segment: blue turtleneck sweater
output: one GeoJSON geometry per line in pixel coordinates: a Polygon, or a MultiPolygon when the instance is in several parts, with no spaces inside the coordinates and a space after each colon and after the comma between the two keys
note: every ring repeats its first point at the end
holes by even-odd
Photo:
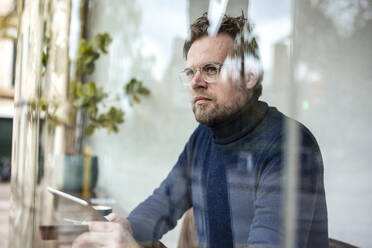
{"type": "MultiPolygon", "coordinates": [[[[132,211],[128,218],[136,240],[143,242],[151,242],[159,240],[165,232],[173,228],[186,210],[193,207],[199,243],[199,247],[245,247],[249,244],[272,246],[280,246],[283,237],[282,214],[282,192],[285,139],[285,121],[295,121],[286,117],[275,108],[269,107],[266,103],[253,99],[239,112],[223,123],[210,127],[199,125],[188,141],[176,164],[165,179],[153,194],[132,211]]],[[[327,214],[323,180],[323,166],[320,151],[315,139],[309,130],[297,121],[300,137],[299,144],[297,224],[297,247],[328,247],[327,214]]]]}

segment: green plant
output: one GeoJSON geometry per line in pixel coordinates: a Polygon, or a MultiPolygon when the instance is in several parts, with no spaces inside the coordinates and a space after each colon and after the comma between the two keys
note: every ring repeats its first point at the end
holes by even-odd
{"type": "Polygon", "coordinates": [[[35,121],[39,118],[43,119],[44,120],[48,123],[49,127],[53,129],[57,126],[63,124],[64,122],[63,118],[57,115],[57,111],[59,107],[59,103],[56,101],[50,101],[44,98],[40,98],[38,99],[33,99],[29,101],[25,101],[17,102],[14,103],[15,107],[21,107],[26,106],[29,110],[27,113],[28,120],[31,121],[35,121]]]}
{"type": "MultiPolygon", "coordinates": [[[[113,101],[109,99],[109,95],[104,91],[103,87],[99,87],[92,81],[85,83],[81,82],[85,74],[92,74],[95,70],[95,63],[101,54],[108,54],[107,48],[112,40],[108,33],[104,33],[96,36],[89,42],[84,39],[80,40],[76,64],[76,73],[74,79],[69,84],[69,97],[72,106],[75,111],[69,111],[71,115],[67,118],[62,118],[57,115],[57,111],[60,105],[57,101],[49,101],[42,97],[21,103],[30,107],[30,119],[36,119],[37,115],[46,120],[50,127],[55,127],[63,123],[71,127],[77,127],[72,122],[76,122],[76,114],[78,110],[88,119],[86,124],[78,128],[85,128],[85,135],[92,135],[97,128],[106,128],[109,133],[118,133],[118,125],[124,122],[124,112],[120,107],[110,106],[106,106],[111,103],[118,103],[120,97],[113,101]]],[[[143,84],[143,82],[132,77],[125,85],[122,96],[126,96],[129,100],[130,104],[140,103],[140,96],[150,96],[150,91],[143,84]]],[[[49,55],[49,46],[50,38],[45,38],[45,48],[42,53],[42,76],[44,76],[47,68],[47,62],[49,55]]]]}
{"type": "Polygon", "coordinates": [[[119,108],[115,107],[111,107],[108,111],[103,113],[99,113],[99,104],[103,103],[105,98],[108,96],[103,90],[103,88],[99,87],[97,88],[94,82],[90,82],[85,84],[80,82],[76,83],[70,83],[70,94],[73,100],[72,104],[76,109],[80,109],[86,114],[89,121],[85,130],[86,135],[93,135],[95,128],[107,128],[108,133],[114,132],[118,132],[118,124],[123,123],[124,121],[124,112],[119,108]]]}
{"type": "Polygon", "coordinates": [[[138,79],[132,78],[126,85],[124,88],[125,88],[125,92],[129,97],[130,104],[133,105],[134,101],[136,103],[140,103],[141,101],[140,99],[140,95],[147,96],[151,95],[150,94],[150,92],[147,88],[143,86],[143,82],[136,80],[138,79]]]}
{"type": "Polygon", "coordinates": [[[111,36],[107,33],[102,33],[104,34],[99,34],[95,36],[89,43],[86,39],[81,39],[79,45],[79,49],[77,57],[76,68],[77,66],[76,72],[78,76],[82,76],[84,74],[92,74],[95,69],[95,64],[96,60],[100,57],[100,53],[107,54],[108,52],[107,48],[112,41],[111,36]]]}
{"type": "MultiPolygon", "coordinates": [[[[97,87],[94,82],[84,83],[80,81],[72,81],[69,85],[69,92],[72,103],[75,108],[83,111],[88,119],[88,122],[85,129],[85,134],[92,135],[96,128],[106,128],[109,133],[114,132],[118,132],[118,125],[124,122],[124,111],[118,107],[112,106],[105,112],[100,111],[100,106],[106,106],[108,95],[102,87],[97,87]]],[[[77,79],[81,79],[86,74],[92,74],[95,70],[95,63],[99,58],[101,54],[105,54],[109,53],[107,49],[112,40],[108,33],[99,34],[89,41],[82,39],[79,44],[79,49],[76,64],[76,71],[77,79]]],[[[134,78],[133,78],[124,86],[125,92],[131,104],[140,102],[139,95],[148,96],[151,92],[145,87],[144,87],[142,82],[134,78]]]]}

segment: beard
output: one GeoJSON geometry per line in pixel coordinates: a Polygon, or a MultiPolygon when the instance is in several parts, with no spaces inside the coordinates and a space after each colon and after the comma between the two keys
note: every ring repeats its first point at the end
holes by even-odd
{"type": "Polygon", "coordinates": [[[200,123],[207,126],[213,126],[217,124],[225,121],[229,119],[233,115],[243,108],[247,102],[248,102],[249,98],[247,94],[244,93],[247,91],[241,91],[235,99],[231,99],[231,101],[226,104],[221,104],[216,102],[216,97],[210,95],[200,94],[196,95],[204,96],[212,100],[206,104],[198,104],[193,103],[192,108],[196,120],[200,123]]]}
{"type": "Polygon", "coordinates": [[[236,112],[235,108],[224,106],[222,106],[214,102],[209,104],[213,104],[213,106],[199,105],[197,106],[193,105],[193,110],[195,117],[196,120],[203,125],[212,126],[224,121],[229,117],[236,112]]]}

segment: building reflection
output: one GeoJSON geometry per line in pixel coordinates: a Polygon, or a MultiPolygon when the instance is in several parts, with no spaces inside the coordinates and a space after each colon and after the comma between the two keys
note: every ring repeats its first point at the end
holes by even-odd
{"type": "MultiPolygon", "coordinates": [[[[329,230],[332,237],[367,247],[372,245],[369,239],[371,222],[368,217],[371,200],[367,197],[372,191],[369,181],[371,174],[368,161],[369,145],[372,138],[369,128],[372,116],[370,100],[372,92],[371,76],[372,5],[367,1],[300,1],[294,5],[293,36],[284,31],[279,32],[279,39],[273,35],[260,38],[271,46],[262,49],[270,49],[269,65],[265,70],[263,99],[288,114],[288,95],[291,77],[298,85],[298,118],[313,130],[322,150],[325,163],[325,180],[329,214],[329,230]]],[[[113,40],[107,56],[102,56],[97,63],[96,72],[85,79],[95,81],[115,95],[122,91],[123,84],[133,77],[138,78],[151,90],[152,96],[133,108],[126,99],[117,103],[126,110],[125,124],[121,125],[117,135],[107,135],[106,131],[97,131],[93,136],[84,138],[82,148],[89,147],[98,160],[99,174],[95,194],[107,200],[116,199],[116,211],[125,216],[155,188],[173,165],[185,142],[196,125],[190,109],[187,93],[177,74],[186,65],[182,55],[183,40],[187,37],[173,27],[174,16],[178,16],[177,23],[185,27],[208,9],[208,1],[186,0],[179,3],[182,8],[170,1],[162,2],[168,8],[145,1],[132,1],[110,0],[110,4],[101,0],[91,0],[86,24],[88,37],[92,37],[98,33],[108,32],[113,40]],[[155,25],[148,20],[169,19],[166,27],[155,25]]],[[[61,206],[44,189],[49,185],[60,186],[64,171],[57,166],[71,148],[66,138],[68,133],[65,127],[50,128],[42,115],[41,106],[33,107],[24,103],[32,99],[46,98],[67,103],[67,86],[71,76],[70,51],[76,49],[78,38],[71,37],[75,27],[70,18],[79,1],[39,0],[37,5],[31,0],[20,1],[22,20],[18,39],[15,102],[16,109],[14,118],[11,226],[10,241],[14,247],[50,247],[41,241],[39,226],[51,223],[62,216],[61,206]],[[41,54],[46,45],[46,37],[50,38],[51,46],[48,68],[43,76],[41,54]]],[[[0,118],[11,119],[13,110],[8,103],[13,101],[12,78],[13,68],[10,64],[5,71],[0,71],[0,118]]],[[[248,14],[248,1],[230,1],[226,12],[232,15],[248,14]]],[[[7,48],[9,60],[14,56],[11,51],[15,39],[4,41],[5,33],[0,30],[0,48],[7,48]]],[[[170,248],[176,246],[180,229],[176,229],[163,238],[170,248]]],[[[10,21],[14,24],[15,17],[13,13],[10,21]]],[[[273,22],[280,20],[272,17],[273,22]]]]}

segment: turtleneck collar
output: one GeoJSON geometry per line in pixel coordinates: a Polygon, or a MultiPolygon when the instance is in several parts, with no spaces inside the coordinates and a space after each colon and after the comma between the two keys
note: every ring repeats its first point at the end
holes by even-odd
{"type": "Polygon", "coordinates": [[[208,127],[211,129],[214,136],[214,140],[216,144],[227,144],[232,142],[246,135],[252,131],[263,119],[268,111],[268,107],[267,103],[259,101],[257,97],[252,97],[246,105],[239,111],[233,115],[227,120],[218,124],[208,127]]]}

